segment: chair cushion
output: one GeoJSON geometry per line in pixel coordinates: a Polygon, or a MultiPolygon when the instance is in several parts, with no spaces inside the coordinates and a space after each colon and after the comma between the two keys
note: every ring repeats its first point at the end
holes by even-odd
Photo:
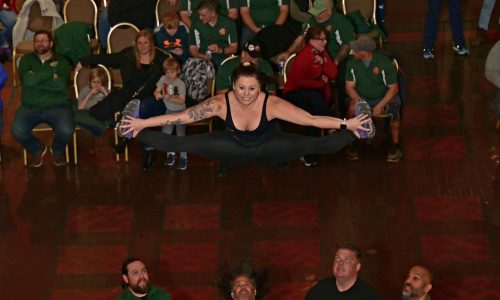
{"type": "Polygon", "coordinates": [[[30,53],[34,51],[34,44],[33,40],[24,40],[20,42],[19,42],[15,49],[17,55],[18,54],[25,54],[30,53]]]}

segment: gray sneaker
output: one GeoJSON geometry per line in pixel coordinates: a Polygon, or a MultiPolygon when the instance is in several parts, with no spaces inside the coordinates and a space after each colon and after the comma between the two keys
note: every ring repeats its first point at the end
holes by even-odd
{"type": "Polygon", "coordinates": [[[118,122],[118,132],[121,137],[129,138],[129,139],[133,137],[133,133],[131,132],[130,132],[126,134],[124,133],[128,130],[124,128],[121,128],[121,125],[123,125],[123,119],[124,121],[127,116],[135,117],[136,119],[139,115],[140,100],[136,99],[132,99],[134,100],[129,101],[122,112],[120,122],[118,122]]]}
{"type": "Polygon", "coordinates": [[[187,158],[181,157],[180,158],[177,164],[177,170],[186,170],[188,165],[188,161],[187,158]]]}
{"type": "Polygon", "coordinates": [[[371,118],[369,122],[362,125],[364,128],[368,129],[368,131],[358,130],[360,137],[361,138],[365,139],[366,138],[370,139],[374,137],[376,132],[374,124],[372,118],[371,120],[372,115],[372,111],[369,105],[365,100],[361,99],[360,99],[356,102],[355,107],[355,116],[363,115],[367,115],[371,118]]]}
{"type": "Polygon", "coordinates": [[[392,144],[391,148],[387,156],[386,161],[389,162],[394,163],[399,162],[403,155],[402,150],[399,144],[392,144]]]}

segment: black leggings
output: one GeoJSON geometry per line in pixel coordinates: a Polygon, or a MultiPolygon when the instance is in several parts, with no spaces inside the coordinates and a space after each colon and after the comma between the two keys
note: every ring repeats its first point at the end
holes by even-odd
{"type": "Polygon", "coordinates": [[[240,163],[255,162],[267,164],[272,164],[284,162],[296,159],[307,154],[327,154],[336,152],[353,142],[356,138],[354,134],[350,131],[344,130],[334,134],[323,137],[312,137],[278,131],[273,132],[266,140],[256,145],[245,145],[224,131],[209,133],[196,134],[180,137],[165,134],[157,131],[146,130],[139,133],[138,137],[140,141],[164,152],[190,152],[212,160],[218,160],[236,164],[240,163]]]}

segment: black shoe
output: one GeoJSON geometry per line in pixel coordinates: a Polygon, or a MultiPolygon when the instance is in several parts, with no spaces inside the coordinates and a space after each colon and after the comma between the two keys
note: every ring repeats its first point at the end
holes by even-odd
{"type": "Polygon", "coordinates": [[[156,157],[156,151],[154,150],[146,150],[145,153],[145,155],[143,163],[143,170],[148,171],[146,170],[150,170],[153,168],[156,157]]]}
{"type": "Polygon", "coordinates": [[[223,178],[221,177],[226,177],[229,171],[232,166],[232,164],[227,162],[220,161],[219,166],[217,172],[218,177],[223,178]]]}
{"type": "Polygon", "coordinates": [[[308,167],[312,166],[316,166],[318,164],[317,162],[312,155],[305,155],[300,159],[303,161],[304,165],[308,167]]]}
{"type": "Polygon", "coordinates": [[[117,154],[122,154],[124,151],[127,145],[128,141],[128,139],[120,137],[118,138],[118,142],[115,146],[114,144],[114,149],[117,154]]]}

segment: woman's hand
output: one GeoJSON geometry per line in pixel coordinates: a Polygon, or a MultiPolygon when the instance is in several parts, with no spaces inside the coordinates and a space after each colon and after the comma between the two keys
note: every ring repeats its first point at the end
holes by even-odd
{"type": "Polygon", "coordinates": [[[128,116],[126,116],[121,122],[120,126],[119,127],[126,130],[123,134],[123,135],[127,135],[127,134],[132,132],[134,138],[135,137],[136,137],[139,132],[145,128],[145,123],[144,125],[145,120],[128,116]]]}
{"type": "Polygon", "coordinates": [[[358,116],[350,119],[346,121],[346,123],[347,129],[352,131],[356,136],[356,137],[360,138],[359,130],[360,131],[366,131],[370,130],[366,128],[362,126],[362,125],[367,123],[371,121],[371,119],[369,115],[360,115],[358,116]]]}

